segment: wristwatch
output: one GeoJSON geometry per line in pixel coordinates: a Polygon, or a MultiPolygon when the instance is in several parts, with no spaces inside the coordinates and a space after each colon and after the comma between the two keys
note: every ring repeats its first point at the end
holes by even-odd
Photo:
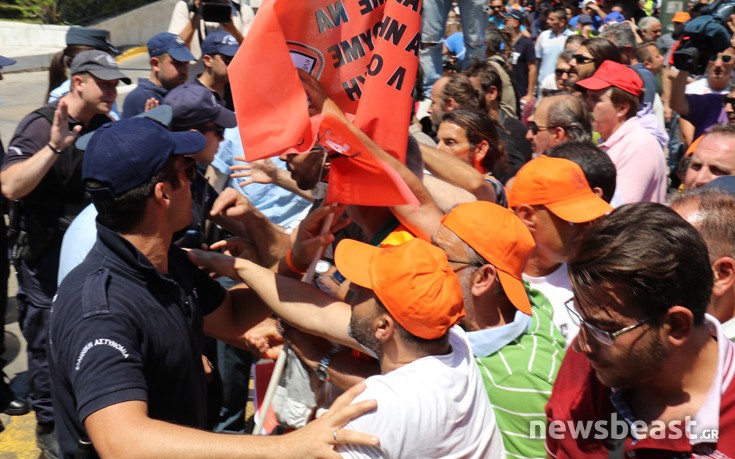
{"type": "Polygon", "coordinates": [[[333,358],[340,349],[337,347],[333,347],[329,352],[322,357],[315,369],[315,373],[320,381],[329,382],[331,378],[330,378],[328,370],[330,365],[333,358]]]}

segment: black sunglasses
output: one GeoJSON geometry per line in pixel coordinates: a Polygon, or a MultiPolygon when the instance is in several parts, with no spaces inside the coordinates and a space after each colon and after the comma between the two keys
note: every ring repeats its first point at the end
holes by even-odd
{"type": "Polygon", "coordinates": [[[530,121],[528,125],[528,129],[531,130],[534,135],[536,135],[541,131],[549,130],[550,129],[554,127],[552,126],[540,126],[534,121],[530,121]]]}
{"type": "Polygon", "coordinates": [[[718,57],[721,57],[723,63],[727,64],[735,58],[735,56],[733,55],[722,54],[722,55],[719,54],[709,55],[709,62],[713,62],[717,61],[718,57]]]}
{"type": "Polygon", "coordinates": [[[220,57],[224,63],[225,63],[228,67],[232,60],[233,60],[234,56],[227,56],[223,54],[219,54],[220,57]]]}
{"type": "Polygon", "coordinates": [[[575,54],[571,57],[576,61],[577,64],[584,64],[589,63],[594,61],[594,58],[590,57],[580,54],[575,54]]]}
{"type": "Polygon", "coordinates": [[[556,68],[555,71],[555,73],[557,77],[561,77],[564,73],[569,74],[571,71],[571,69],[566,69],[556,68]]]}
{"type": "Polygon", "coordinates": [[[735,108],[735,98],[731,97],[724,97],[722,100],[723,106],[725,106],[729,104],[734,108],[735,108]]]}
{"type": "Polygon", "coordinates": [[[206,126],[202,127],[198,127],[194,129],[203,134],[207,132],[214,132],[220,140],[224,140],[224,133],[225,129],[219,126],[206,126]]]}

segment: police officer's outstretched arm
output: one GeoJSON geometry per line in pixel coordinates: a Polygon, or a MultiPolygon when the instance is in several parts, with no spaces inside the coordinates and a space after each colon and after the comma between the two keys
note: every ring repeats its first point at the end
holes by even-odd
{"type": "Polygon", "coordinates": [[[65,101],[61,98],[55,112],[48,143],[37,152],[22,162],[17,162],[3,171],[0,177],[1,186],[3,195],[10,200],[15,200],[23,198],[35,189],[61,155],[75,140],[83,126],[77,126],[70,130],[69,123],[68,107],[65,101]]]}
{"type": "Polygon", "coordinates": [[[368,400],[353,404],[349,403],[366,388],[363,383],[352,388],[337,399],[328,413],[303,428],[282,436],[257,436],[217,434],[163,422],[148,417],[146,403],[142,401],[129,401],[108,406],[89,415],[83,423],[99,456],[103,458],[197,458],[201,457],[220,458],[272,458],[276,459],[303,458],[341,458],[332,448],[337,444],[378,445],[379,440],[370,435],[340,428],[354,418],[377,407],[375,400],[368,400]]]}

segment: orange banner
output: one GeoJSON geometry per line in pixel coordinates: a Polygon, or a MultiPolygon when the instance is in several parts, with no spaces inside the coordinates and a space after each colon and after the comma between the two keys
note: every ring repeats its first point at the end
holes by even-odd
{"type": "Polygon", "coordinates": [[[355,114],[355,124],[393,156],[404,161],[412,100],[411,95],[416,76],[420,46],[420,16],[421,0],[264,0],[246,39],[228,70],[246,158],[250,161],[290,152],[308,152],[315,142],[321,120],[319,116],[309,119],[307,97],[298,78],[296,67],[303,69],[318,79],[329,95],[345,113],[355,114]]]}

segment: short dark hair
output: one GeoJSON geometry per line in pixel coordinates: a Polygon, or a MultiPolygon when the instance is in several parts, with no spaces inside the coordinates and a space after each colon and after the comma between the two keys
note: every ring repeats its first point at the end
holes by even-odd
{"type": "Polygon", "coordinates": [[[614,164],[608,155],[590,142],[586,142],[571,141],[550,148],[544,153],[548,156],[568,159],[578,164],[582,170],[591,188],[598,187],[602,190],[603,194],[602,198],[609,203],[614,195],[616,184],[616,169],[614,164]]]}
{"type": "Polygon", "coordinates": [[[651,46],[658,49],[654,42],[643,42],[645,43],[638,44],[635,49],[636,55],[636,59],[641,63],[645,62],[649,62],[652,58],[651,46]]]}
{"type": "Polygon", "coordinates": [[[478,109],[463,107],[444,114],[441,122],[449,122],[458,126],[463,129],[472,149],[484,140],[488,143],[488,151],[482,161],[482,166],[486,172],[491,172],[497,165],[504,166],[505,164],[506,154],[500,140],[496,124],[486,113],[478,109]]]}
{"type": "Polygon", "coordinates": [[[460,107],[484,108],[484,102],[481,98],[477,90],[469,79],[469,77],[463,74],[456,74],[451,76],[449,80],[446,84],[443,91],[443,98],[445,102],[449,98],[453,98],[460,107]]]}
{"type": "Polygon", "coordinates": [[[448,333],[447,333],[440,337],[435,339],[428,339],[419,337],[406,330],[395,318],[376,295],[374,296],[378,313],[391,315],[390,316],[394,319],[399,335],[405,343],[409,345],[416,350],[419,351],[423,350],[426,346],[448,340],[448,333]]]}
{"type": "Polygon", "coordinates": [[[490,91],[492,87],[495,87],[497,91],[497,100],[500,101],[503,95],[502,88],[503,87],[501,75],[494,66],[489,62],[479,62],[474,64],[467,69],[466,74],[471,78],[476,78],[480,86],[480,99],[483,105],[478,108],[484,108],[485,95],[490,91]]]}
{"type": "Polygon", "coordinates": [[[583,35],[577,34],[573,34],[568,36],[565,42],[564,47],[568,46],[570,44],[579,43],[577,44],[582,44],[585,39],[583,35]]]}
{"type": "Polygon", "coordinates": [[[558,19],[562,20],[567,21],[567,16],[566,9],[562,7],[556,7],[550,12],[556,14],[558,19]]]}
{"type": "Polygon", "coordinates": [[[591,226],[582,234],[575,252],[568,264],[572,289],[578,305],[583,311],[598,307],[606,310],[606,305],[614,304],[613,291],[644,317],[661,316],[672,306],[679,305],[688,309],[693,313],[695,326],[701,324],[710,299],[713,282],[713,274],[710,266],[706,244],[697,230],[668,207],[655,203],[636,203],[622,206],[591,226]]]}
{"type": "MultiPolygon", "coordinates": [[[[160,171],[144,183],[118,196],[114,197],[108,194],[99,194],[91,193],[93,203],[98,212],[97,221],[104,226],[116,232],[126,232],[132,229],[141,222],[144,216],[146,203],[153,193],[156,184],[160,182],[168,182],[176,189],[182,186],[175,167],[177,156],[171,156],[160,171]]],[[[93,179],[87,179],[84,184],[86,188],[93,189],[106,188],[105,184],[93,179]]]]}
{"type": "Polygon", "coordinates": [[[622,63],[622,58],[619,49],[609,40],[605,38],[595,37],[583,41],[580,45],[585,46],[594,60],[595,69],[599,68],[606,59],[618,63],[622,63]]]}
{"type": "Polygon", "coordinates": [[[626,120],[636,116],[639,109],[640,98],[619,88],[613,86],[611,89],[610,99],[613,105],[620,106],[627,103],[629,107],[626,115],[626,120]]]}

